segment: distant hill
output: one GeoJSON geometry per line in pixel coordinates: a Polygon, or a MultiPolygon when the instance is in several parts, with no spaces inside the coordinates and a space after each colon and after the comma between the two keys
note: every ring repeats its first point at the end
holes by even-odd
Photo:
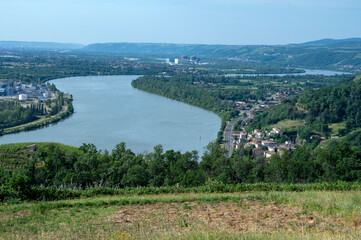
{"type": "Polygon", "coordinates": [[[80,49],[84,47],[84,45],[72,43],[64,43],[44,42],[35,42],[15,41],[0,41],[0,48],[10,48],[31,49],[38,49],[65,50],[69,50],[80,49]]]}
{"type": "Polygon", "coordinates": [[[98,43],[85,46],[82,51],[113,53],[132,55],[139,55],[159,57],[179,57],[183,55],[200,57],[201,59],[210,58],[235,58],[239,61],[247,63],[271,64],[295,67],[333,69],[349,71],[361,71],[361,60],[360,56],[361,48],[361,38],[350,38],[341,40],[325,39],[302,44],[282,45],[212,45],[190,44],[141,43],[98,43]]]}
{"type": "Polygon", "coordinates": [[[324,39],[313,41],[302,43],[297,45],[313,46],[322,45],[327,45],[343,43],[356,42],[361,42],[361,38],[348,38],[346,39],[324,39]]]}
{"type": "Polygon", "coordinates": [[[250,48],[254,49],[257,46],[248,46],[226,45],[215,45],[193,44],[182,44],[160,43],[128,43],[125,42],[121,43],[97,43],[88,45],[81,50],[87,51],[98,52],[109,52],[125,54],[142,54],[158,56],[168,56],[172,57],[186,55],[190,56],[195,55],[203,57],[208,57],[231,56],[237,54],[241,47],[243,53],[244,49],[250,48]]]}
{"type": "Polygon", "coordinates": [[[248,64],[260,64],[306,68],[332,69],[350,72],[361,72],[361,38],[350,38],[348,39],[324,39],[300,44],[278,45],[221,45],[187,44],[155,43],[96,43],[85,46],[78,44],[59,43],[37,42],[32,42],[0,41],[0,48],[40,49],[59,50],[73,50],[85,52],[108,53],[112,53],[131,56],[145,56],[166,58],[168,57],[173,58],[180,57],[184,55],[198,57],[202,59],[217,58],[225,59],[230,58],[241,63],[248,64]]]}

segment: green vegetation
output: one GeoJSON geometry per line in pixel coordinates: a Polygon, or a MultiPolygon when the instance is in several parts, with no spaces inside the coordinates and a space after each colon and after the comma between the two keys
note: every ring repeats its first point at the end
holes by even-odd
{"type": "Polygon", "coordinates": [[[275,126],[288,122],[300,122],[305,121],[305,126],[302,126],[297,129],[298,136],[302,139],[309,141],[312,134],[321,134],[326,137],[333,135],[344,136],[352,131],[361,127],[361,84],[352,79],[346,81],[346,84],[338,86],[331,86],[319,89],[315,91],[306,91],[291,100],[284,100],[281,105],[265,111],[256,116],[250,126],[250,128],[264,128],[268,125],[275,126]]]}
{"type": "Polygon", "coordinates": [[[286,129],[284,130],[290,129],[294,129],[305,125],[305,121],[303,120],[284,120],[277,122],[278,123],[265,127],[270,129],[275,127],[281,129],[286,129]]]}
{"type": "Polygon", "coordinates": [[[321,191],[308,191],[304,192],[263,192],[251,193],[171,194],[149,195],[140,196],[136,195],[89,198],[51,202],[43,202],[12,204],[11,203],[0,205],[0,223],[1,227],[0,238],[5,239],[108,239],[318,239],[322,238],[331,239],[356,239],[360,237],[360,224],[361,206],[360,191],[337,192],[321,191]]]}
{"type": "Polygon", "coordinates": [[[156,61],[150,62],[146,60],[133,62],[125,59],[124,56],[104,55],[81,53],[58,53],[50,51],[40,50],[6,50],[0,49],[0,52],[12,56],[0,58],[0,79],[14,80],[26,83],[43,83],[49,80],[60,78],[79,76],[118,75],[135,75],[162,74],[162,72],[173,72],[168,65],[160,64],[156,61]]]}
{"type": "Polygon", "coordinates": [[[213,78],[205,76],[182,75],[168,78],[164,77],[145,76],[137,79],[132,82],[132,86],[142,90],[160,95],[180,101],[212,111],[220,115],[225,112],[233,110],[232,104],[227,101],[227,100],[250,97],[249,91],[244,91],[229,89],[224,89],[217,87],[211,86],[208,84],[217,84],[211,80],[220,79],[225,77],[213,78]]]}
{"type": "MultiPolygon", "coordinates": [[[[16,79],[25,82],[43,82],[55,78],[84,75],[136,74],[145,75],[132,83],[134,87],[210,110],[222,116],[222,126],[216,142],[211,142],[200,160],[196,151],[183,153],[170,150],[165,152],[159,144],[152,153],[136,155],[121,142],[111,151],[99,152],[93,144],[84,144],[79,148],[53,143],[28,143],[0,145],[0,239],[57,239],[69,238],[134,239],[157,238],[185,239],[277,239],[360,238],[361,180],[361,122],[360,77],[336,76],[253,76],[221,76],[225,74],[291,72],[301,71],[287,66],[307,66],[337,69],[352,65],[352,69],[360,69],[360,62],[357,57],[359,44],[339,43],[332,46],[222,46],[184,45],[178,49],[186,48],[194,55],[206,53],[208,57],[231,57],[216,60],[217,64],[170,66],[148,58],[127,58],[123,56],[81,53],[53,53],[45,51],[15,51],[0,58],[0,79],[16,79]],[[251,102],[273,98],[276,92],[287,98],[281,105],[261,111],[247,129],[277,127],[285,130],[283,136],[275,136],[275,141],[289,140],[294,136],[305,141],[293,151],[279,150],[269,158],[254,156],[252,147],[245,149],[241,146],[228,158],[220,144],[226,121],[239,114],[234,101],[251,102]],[[310,139],[311,134],[319,134],[327,137],[336,133],[341,137],[318,146],[320,139],[310,139]]],[[[0,102],[0,128],[4,128],[3,133],[41,126],[65,117],[73,111],[70,98],[59,92],[54,102],[24,107],[12,102],[0,102]]],[[[243,124],[240,120],[235,126],[238,131],[243,124]]]]}
{"type": "MultiPolygon", "coordinates": [[[[221,76],[193,75],[185,74],[170,77],[156,76],[146,76],[138,78],[132,82],[132,86],[138,89],[170,98],[212,111],[219,115],[222,119],[222,125],[216,142],[221,143],[223,131],[227,121],[238,115],[239,111],[234,103],[236,101],[246,101],[250,103],[251,101],[264,100],[271,97],[277,92],[288,97],[297,94],[302,91],[338,83],[345,81],[350,81],[350,77],[345,75],[328,77],[324,76],[286,76],[282,77],[274,76],[265,76],[243,77],[239,76],[229,77],[221,76]]],[[[259,127],[270,124],[274,124],[288,117],[292,119],[302,118],[304,115],[294,104],[291,100],[287,105],[285,100],[283,105],[272,109],[273,115],[277,118],[264,123],[264,116],[261,116],[262,120],[258,119],[259,127]],[[283,109],[273,111],[278,108],[283,109]]]]}
{"type": "Polygon", "coordinates": [[[344,129],[340,129],[339,132],[342,136],[344,132],[349,132],[357,128],[361,127],[361,87],[361,83],[355,83],[338,87],[328,87],[320,89],[314,92],[306,92],[300,96],[298,103],[301,107],[308,111],[309,122],[314,123],[326,124],[333,123],[339,123],[345,121],[346,125],[344,129]]]}
{"type": "MultiPolygon", "coordinates": [[[[228,101],[244,99],[264,99],[270,91],[277,91],[281,89],[291,95],[303,90],[333,84],[346,77],[343,76],[332,77],[316,76],[288,76],[283,78],[277,77],[251,77],[243,78],[239,76],[231,77],[212,77],[204,75],[209,73],[213,76],[229,74],[246,73],[284,73],[303,72],[298,69],[285,67],[281,64],[263,64],[234,62],[222,59],[213,59],[216,64],[200,65],[190,64],[171,66],[153,58],[147,57],[134,58],[113,54],[106,54],[79,52],[70,52],[62,53],[43,50],[21,50],[17,49],[7,50],[0,49],[0,53],[4,52],[4,56],[0,58],[0,79],[20,81],[24,83],[43,83],[52,79],[77,76],[100,75],[161,75],[172,76],[182,74],[192,74],[188,75],[175,76],[166,84],[158,81],[157,86],[163,86],[158,90],[143,81],[150,81],[153,77],[145,77],[136,84],[138,88],[192,104],[215,112],[221,115],[224,121],[229,120],[231,116],[235,116],[238,112],[229,112],[231,105],[228,101]],[[206,82],[202,89],[198,89],[191,85],[193,80],[206,82]],[[190,93],[180,90],[184,86],[190,93]],[[171,89],[171,92],[161,91],[171,89]]],[[[15,129],[7,129],[4,133],[14,132],[36,128],[55,122],[66,117],[72,113],[72,108],[69,104],[70,109],[64,113],[58,114],[56,118],[44,119],[40,122],[35,122],[30,126],[21,126],[15,129]]],[[[4,123],[8,126],[17,126],[35,120],[40,117],[34,113],[30,114],[28,110],[12,108],[13,114],[21,116],[8,125],[7,119],[4,123]]],[[[60,105],[52,107],[50,114],[61,111],[60,105]]],[[[220,132],[217,142],[221,140],[220,132]]],[[[40,109],[36,105],[34,108],[40,109]]]]}
{"type": "Polygon", "coordinates": [[[42,114],[44,113],[40,113],[41,109],[40,109],[38,104],[38,106],[32,105],[27,108],[22,107],[18,102],[8,101],[4,101],[6,102],[0,102],[0,127],[1,129],[11,127],[32,121],[33,121],[37,119],[36,115],[42,114]]]}
{"type": "Polygon", "coordinates": [[[144,155],[136,155],[122,143],[118,144],[110,154],[106,151],[103,155],[91,144],[85,144],[79,148],[69,147],[53,143],[45,143],[37,144],[36,150],[28,150],[25,144],[11,144],[1,146],[0,166],[0,201],[8,201],[12,199],[25,200],[51,200],[95,195],[99,194],[140,193],[184,192],[229,192],[255,190],[287,190],[302,191],[308,189],[317,189],[340,190],[359,189],[359,184],[345,183],[361,181],[361,151],[356,148],[351,148],[343,142],[338,145],[316,151],[312,151],[304,147],[297,148],[294,152],[283,152],[268,159],[253,156],[251,149],[242,149],[235,152],[230,159],[225,157],[225,151],[217,144],[211,143],[199,163],[197,152],[187,152],[183,154],[169,150],[164,153],[161,146],[156,146],[154,152],[144,155]],[[315,182],[327,182],[331,184],[309,185],[279,185],[275,183],[312,183],[315,182]],[[126,187],[150,187],[130,189],[126,187]],[[164,187],[168,188],[153,189],[153,187],[164,187]],[[261,183],[253,185],[247,183],[261,183]],[[341,180],[346,182],[336,183],[341,180]]]}
{"type": "Polygon", "coordinates": [[[72,104],[72,99],[68,96],[64,96],[64,94],[56,89],[54,85],[52,85],[53,91],[56,97],[52,102],[49,98],[45,103],[34,103],[33,101],[25,102],[26,107],[21,106],[20,102],[16,101],[6,101],[0,102],[0,135],[18,132],[22,131],[26,131],[38,128],[57,122],[67,117],[72,114],[74,110],[72,104]]]}

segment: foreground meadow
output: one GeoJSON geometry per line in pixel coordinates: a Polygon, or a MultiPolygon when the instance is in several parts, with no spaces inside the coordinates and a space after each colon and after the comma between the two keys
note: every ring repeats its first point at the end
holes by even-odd
{"type": "Polygon", "coordinates": [[[46,202],[16,203],[5,203],[0,205],[0,239],[361,239],[361,191],[306,191],[304,192],[259,192],[237,193],[190,193],[178,194],[109,196],[46,202]]]}

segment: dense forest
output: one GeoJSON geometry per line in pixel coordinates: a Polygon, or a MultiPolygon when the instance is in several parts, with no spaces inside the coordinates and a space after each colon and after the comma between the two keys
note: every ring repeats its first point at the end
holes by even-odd
{"type": "Polygon", "coordinates": [[[308,112],[306,117],[308,118],[310,122],[318,122],[322,124],[337,123],[346,121],[346,128],[341,130],[344,131],[349,132],[357,128],[361,127],[361,82],[356,82],[349,85],[337,87],[326,87],[313,92],[307,91],[300,96],[297,104],[308,112]]]}
{"type": "Polygon", "coordinates": [[[210,143],[201,160],[195,151],[182,153],[171,150],[164,152],[162,146],[156,146],[152,152],[145,155],[135,154],[122,143],[118,144],[110,153],[98,151],[93,144],[84,144],[79,148],[70,147],[52,143],[38,145],[37,149],[25,157],[25,162],[15,167],[14,163],[15,153],[19,153],[24,162],[24,151],[17,145],[12,144],[0,146],[3,153],[0,157],[0,201],[12,198],[27,199],[37,199],[37,188],[42,187],[44,193],[48,188],[47,198],[52,198],[57,189],[63,188],[80,189],[99,187],[118,188],[147,186],[152,187],[176,186],[187,187],[202,186],[208,181],[214,181],[226,184],[249,183],[304,183],[346,181],[361,181],[361,149],[353,148],[344,142],[328,148],[312,151],[305,147],[299,147],[293,152],[285,151],[268,159],[252,156],[252,148],[238,150],[229,158],[225,157],[225,149],[214,143],[210,143]]]}
{"type": "Polygon", "coordinates": [[[209,110],[219,114],[223,112],[230,111],[233,109],[231,103],[226,100],[241,99],[251,97],[248,90],[242,91],[238,89],[230,89],[228,90],[220,87],[208,85],[211,83],[216,83],[212,77],[187,75],[180,75],[182,76],[166,77],[144,76],[133,81],[132,86],[139,89],[159,95],[174,99],[183,102],[209,110]]]}

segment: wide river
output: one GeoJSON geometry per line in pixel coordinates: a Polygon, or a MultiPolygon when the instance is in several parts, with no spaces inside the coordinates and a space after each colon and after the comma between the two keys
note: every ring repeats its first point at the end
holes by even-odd
{"type": "MultiPolygon", "coordinates": [[[[151,152],[156,144],[161,144],[165,150],[172,149],[183,152],[197,150],[202,157],[206,145],[211,141],[215,140],[222,120],[214,113],[179,102],[138,90],[131,86],[131,81],[139,76],[99,76],[95,77],[78,77],[59,79],[51,81],[61,91],[73,94],[75,113],[68,118],[50,126],[32,131],[0,136],[0,144],[19,142],[57,142],[80,147],[84,143],[93,143],[99,149],[111,151],[117,143],[124,142],[134,153],[142,153],[151,152]]],[[[343,73],[324,70],[306,70],[305,73],[290,75],[320,74],[328,76],[343,73]]],[[[264,74],[282,76],[285,74],[264,74]]]]}
{"type": "Polygon", "coordinates": [[[112,150],[116,144],[123,142],[135,153],[151,152],[156,144],[161,144],[165,150],[171,149],[178,150],[182,152],[196,150],[202,155],[205,147],[209,142],[215,140],[222,120],[214,113],[176,101],[141,91],[131,87],[131,81],[139,76],[98,76],[96,77],[78,77],[59,79],[51,81],[60,91],[73,94],[75,113],[68,118],[50,126],[32,131],[0,136],[0,144],[19,142],[57,142],[80,147],[84,143],[93,143],[99,149],[112,150]]]}

